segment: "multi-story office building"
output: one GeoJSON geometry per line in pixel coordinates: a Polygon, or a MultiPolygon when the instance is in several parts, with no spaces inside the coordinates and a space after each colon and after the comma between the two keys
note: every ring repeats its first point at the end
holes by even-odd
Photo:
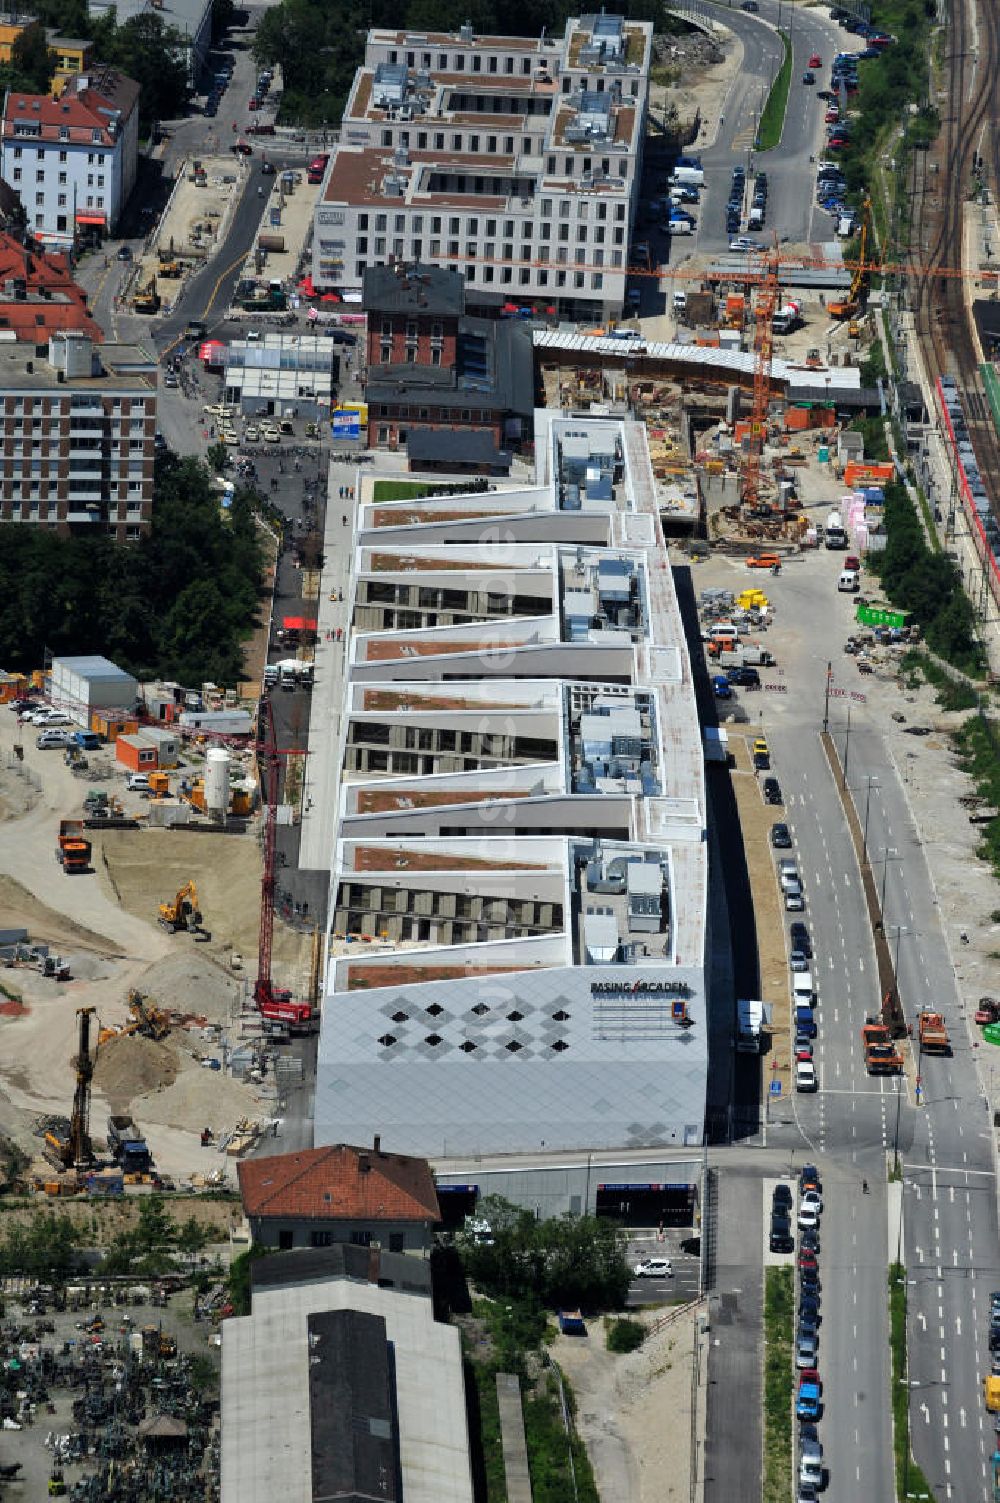
{"type": "Polygon", "coordinates": [[[563,38],[477,37],[469,26],[454,35],[372,31],[345,108],[340,144],[333,156],[315,218],[312,279],[317,286],[360,287],[366,266],[399,260],[422,261],[461,270],[475,293],[494,292],[501,301],[550,307],[561,316],[591,319],[618,316],[625,302],[629,239],[636,211],[646,120],[652,25],[603,14],[569,19],[563,38]]]}
{"type": "Polygon", "coordinates": [[[156,415],[156,360],[139,346],[94,344],[89,336],[76,330],[52,333],[45,356],[32,343],[0,343],[0,520],[52,527],[62,533],[83,531],[111,533],[119,542],[136,541],[151,522],[156,415]]]}
{"type": "Polygon", "coordinates": [[[113,68],[98,63],[91,71],[69,78],[60,96],[26,94],[12,89],[5,95],[0,143],[0,176],[17,191],[25,212],[27,225],[36,240],[58,249],[71,249],[80,238],[98,241],[115,230],[135,182],[138,161],[139,85],[113,68]]]}
{"type": "MultiPolygon", "coordinates": [[[[315,1104],[316,1143],[331,1143],[377,1131],[396,1149],[430,1155],[700,1144],[703,1133],[710,1011],[706,820],[702,743],[685,636],[666,558],[645,431],[639,423],[536,412],[536,484],[394,502],[361,503],[354,543],[351,591],[352,625],[341,708],[326,987],[315,1104]]],[[[309,762],[318,768],[324,729],[316,725],[309,762]]]]}

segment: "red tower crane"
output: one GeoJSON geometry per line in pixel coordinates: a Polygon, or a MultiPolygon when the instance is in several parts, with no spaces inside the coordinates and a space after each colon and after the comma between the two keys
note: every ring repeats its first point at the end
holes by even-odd
{"type": "Polygon", "coordinates": [[[293,1028],[301,1028],[312,1023],[313,1013],[309,1003],[292,1000],[291,992],[273,987],[271,965],[273,937],[276,860],[276,832],[279,771],[281,753],[277,747],[272,709],[269,699],[263,698],[260,705],[258,720],[258,767],[262,779],[266,781],[263,836],[263,870],[262,874],[257,976],[254,987],[254,1001],[263,1019],[293,1028]]]}

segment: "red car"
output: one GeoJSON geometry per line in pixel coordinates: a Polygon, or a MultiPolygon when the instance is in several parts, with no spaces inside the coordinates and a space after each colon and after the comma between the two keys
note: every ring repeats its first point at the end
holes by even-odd
{"type": "Polygon", "coordinates": [[[859,571],[861,567],[861,562],[859,557],[855,555],[848,555],[844,558],[843,565],[843,570],[850,570],[859,571]]]}
{"type": "Polygon", "coordinates": [[[840,115],[839,110],[836,106],[831,106],[827,111],[824,118],[826,124],[835,124],[839,122],[840,115]]]}
{"type": "Polygon", "coordinates": [[[800,1269],[806,1268],[813,1269],[818,1269],[818,1260],[815,1253],[808,1249],[800,1249],[797,1256],[797,1264],[800,1269]]]}
{"type": "Polygon", "coordinates": [[[234,153],[247,156],[253,153],[253,148],[246,140],[240,140],[233,144],[231,149],[234,153]]]}
{"type": "Polygon", "coordinates": [[[805,1385],[813,1385],[821,1391],[822,1386],[818,1369],[813,1368],[799,1369],[798,1378],[798,1386],[800,1389],[805,1385]]]}
{"type": "Polygon", "coordinates": [[[815,53],[809,57],[808,64],[808,68],[820,68],[822,65],[822,61],[820,55],[815,53]]]}
{"type": "Polygon", "coordinates": [[[250,98],[248,106],[250,111],[258,111],[261,107],[261,101],[255,96],[250,98]]]}

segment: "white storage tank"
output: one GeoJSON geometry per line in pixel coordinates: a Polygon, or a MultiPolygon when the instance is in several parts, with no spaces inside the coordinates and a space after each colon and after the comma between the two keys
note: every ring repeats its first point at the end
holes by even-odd
{"type": "Polygon", "coordinates": [[[204,781],[206,811],[213,817],[224,818],[228,810],[230,793],[230,754],[225,748],[213,747],[208,752],[206,757],[204,781]]]}

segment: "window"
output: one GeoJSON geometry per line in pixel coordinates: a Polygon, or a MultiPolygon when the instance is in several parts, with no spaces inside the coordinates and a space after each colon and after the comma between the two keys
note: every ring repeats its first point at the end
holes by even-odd
{"type": "Polygon", "coordinates": [[[456,54],[454,64],[455,71],[465,71],[465,59],[463,54],[456,54]]]}
{"type": "Polygon", "coordinates": [[[60,150],[58,159],[61,164],[65,164],[68,159],[68,154],[66,151],[60,150]]]}
{"type": "Polygon", "coordinates": [[[359,230],[367,230],[369,226],[369,217],[367,213],[363,213],[358,216],[358,226],[359,230]]]}
{"type": "Polygon", "coordinates": [[[452,139],[452,149],[456,151],[461,151],[462,147],[462,138],[461,134],[453,134],[452,139]]]}
{"type": "MultiPolygon", "coordinates": [[[[59,128],[59,139],[64,141],[69,139],[69,130],[68,126],[61,125],[59,128]]],[[[65,155],[61,153],[61,158],[65,160],[65,155]]]]}
{"type": "Polygon", "coordinates": [[[493,74],[497,73],[498,64],[498,60],[495,55],[491,55],[488,60],[488,71],[493,74]]]}
{"type": "Polygon", "coordinates": [[[64,193],[59,193],[57,201],[59,207],[66,207],[67,203],[67,195],[64,193]]]}
{"type": "Polygon", "coordinates": [[[431,352],[431,362],[432,366],[441,366],[441,349],[434,347],[431,352]]]}
{"type": "Polygon", "coordinates": [[[436,131],[434,139],[434,146],[435,150],[444,150],[444,134],[436,131]]]}
{"type": "Polygon", "coordinates": [[[389,1251],[392,1253],[403,1253],[405,1249],[405,1234],[401,1232],[390,1232],[389,1237],[389,1251]]]}
{"type": "Polygon", "coordinates": [[[505,74],[513,74],[514,70],[514,58],[509,56],[505,60],[505,74]]]}
{"type": "Polygon", "coordinates": [[[482,71],[482,55],[477,53],[473,55],[473,71],[478,73],[482,71]]]}
{"type": "Polygon", "coordinates": [[[58,182],[61,186],[67,184],[67,174],[64,172],[60,172],[58,175],[58,182]]]}
{"type": "Polygon", "coordinates": [[[385,232],[387,225],[387,217],[385,213],[376,214],[375,221],[375,228],[377,232],[385,232]]]}
{"type": "Polygon", "coordinates": [[[323,1230],[317,1231],[313,1230],[310,1235],[310,1245],[315,1248],[328,1247],[332,1245],[333,1239],[333,1235],[331,1231],[323,1230]]]}
{"type": "Polygon", "coordinates": [[[477,135],[471,135],[469,139],[469,152],[478,153],[480,149],[480,137],[477,135]]]}
{"type": "Polygon", "coordinates": [[[370,1246],[372,1233],[369,1231],[355,1230],[351,1232],[350,1239],[352,1245],[365,1247],[370,1246]]]}
{"type": "Polygon", "coordinates": [[[35,197],[35,201],[36,207],[44,204],[44,193],[36,193],[35,197]]]}

